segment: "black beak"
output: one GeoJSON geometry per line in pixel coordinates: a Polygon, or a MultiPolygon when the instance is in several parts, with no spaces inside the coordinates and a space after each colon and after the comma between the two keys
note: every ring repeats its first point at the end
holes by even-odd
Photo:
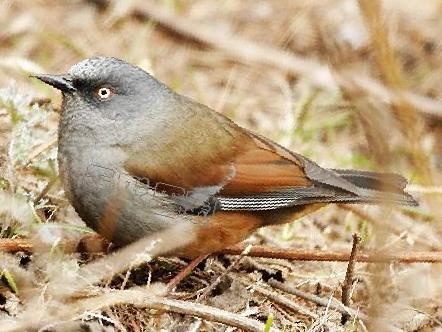
{"type": "Polygon", "coordinates": [[[69,74],[54,75],[44,74],[41,74],[37,75],[31,75],[31,77],[34,77],[46,83],[63,92],[71,92],[76,91],[76,90],[72,83],[72,79],[69,74]]]}

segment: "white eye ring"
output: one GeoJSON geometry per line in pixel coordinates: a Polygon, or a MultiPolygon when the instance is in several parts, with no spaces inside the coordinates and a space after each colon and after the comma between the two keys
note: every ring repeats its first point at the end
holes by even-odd
{"type": "Polygon", "coordinates": [[[96,90],[96,95],[99,99],[104,100],[106,100],[110,98],[113,94],[113,92],[111,88],[107,87],[101,87],[96,90]]]}

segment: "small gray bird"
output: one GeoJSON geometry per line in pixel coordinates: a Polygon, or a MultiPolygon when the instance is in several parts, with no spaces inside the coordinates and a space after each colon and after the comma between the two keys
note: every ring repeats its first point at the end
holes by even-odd
{"type": "Polygon", "coordinates": [[[75,64],[66,75],[35,75],[38,79],[60,90],[63,96],[58,142],[58,159],[62,182],[68,199],[86,224],[117,245],[125,245],[147,235],[152,235],[178,225],[188,226],[182,236],[186,244],[172,250],[169,254],[192,257],[217,251],[242,240],[259,227],[292,221],[329,203],[390,203],[416,205],[416,201],[404,191],[406,180],[397,174],[381,174],[368,171],[325,169],[310,160],[236,124],[222,115],[203,105],[176,93],[141,69],[116,58],[96,57],[75,64]]]}

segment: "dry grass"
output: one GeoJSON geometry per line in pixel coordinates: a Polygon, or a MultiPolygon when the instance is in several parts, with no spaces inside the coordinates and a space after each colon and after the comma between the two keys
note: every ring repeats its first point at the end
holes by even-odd
{"type": "MultiPolygon", "coordinates": [[[[346,167],[395,171],[411,179],[410,189],[420,202],[419,208],[407,209],[388,207],[329,207],[298,222],[260,230],[247,242],[282,247],[350,251],[353,232],[362,235],[361,249],[401,252],[442,249],[442,219],[439,213],[442,187],[442,66],[440,13],[442,9],[441,1],[374,1],[370,0],[314,1],[197,0],[129,1],[47,1],[35,2],[2,0],[0,4],[0,204],[1,236],[29,238],[36,248],[32,256],[1,253],[0,330],[78,330],[87,325],[92,331],[221,330],[263,330],[271,325],[268,316],[273,316],[272,328],[286,331],[355,330],[380,330],[429,331],[442,329],[441,266],[436,264],[356,264],[349,305],[352,310],[346,325],[341,324],[342,308],[331,304],[339,301],[347,264],[327,262],[302,262],[245,257],[239,261],[229,256],[211,257],[180,284],[176,292],[166,295],[162,284],[170,280],[183,265],[182,260],[154,258],[163,250],[148,241],[111,256],[94,258],[63,253],[59,244],[78,241],[88,230],[69,205],[57,180],[55,141],[60,95],[27,76],[32,72],[63,72],[80,59],[99,54],[119,57],[147,69],[177,91],[210,106],[244,126],[269,137],[327,167],[346,167]],[[311,292],[327,302],[325,307],[303,295],[311,292]],[[285,283],[286,288],[276,288],[267,282],[272,277],[285,283]],[[302,293],[290,294],[287,287],[296,287],[302,293]]],[[[165,242],[175,234],[161,234],[165,242]]]]}

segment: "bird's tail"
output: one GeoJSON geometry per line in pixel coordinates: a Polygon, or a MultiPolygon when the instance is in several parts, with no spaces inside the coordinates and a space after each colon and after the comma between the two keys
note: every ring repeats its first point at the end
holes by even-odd
{"type": "Polygon", "coordinates": [[[406,192],[404,190],[407,184],[407,180],[403,177],[399,175],[391,173],[380,173],[365,171],[338,169],[331,170],[347,181],[360,188],[363,194],[354,197],[350,197],[345,202],[352,203],[391,203],[405,205],[417,206],[418,204],[414,198],[406,192]]]}

